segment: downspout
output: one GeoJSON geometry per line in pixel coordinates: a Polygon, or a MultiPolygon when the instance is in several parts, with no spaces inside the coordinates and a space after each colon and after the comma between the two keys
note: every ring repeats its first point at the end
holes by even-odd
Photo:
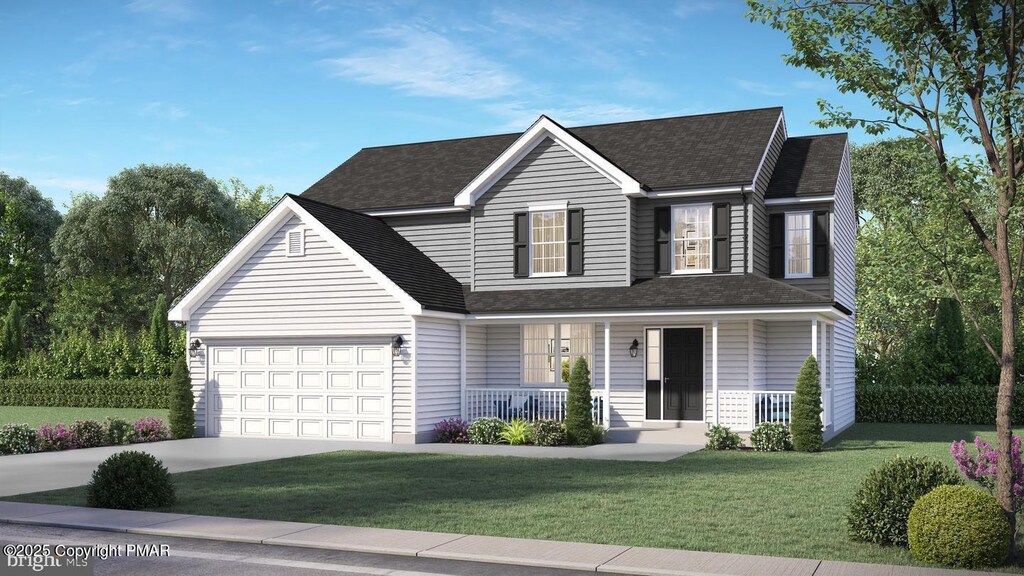
{"type": "Polygon", "coordinates": [[[743,250],[744,272],[752,272],[752,268],[749,256],[749,246],[751,231],[749,226],[748,209],[748,195],[749,191],[745,186],[741,194],[743,205],[743,213],[744,235],[743,250]]]}

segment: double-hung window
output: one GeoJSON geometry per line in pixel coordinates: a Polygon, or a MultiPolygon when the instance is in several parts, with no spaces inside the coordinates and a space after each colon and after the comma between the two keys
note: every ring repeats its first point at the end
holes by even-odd
{"type": "Polygon", "coordinates": [[[789,212],[785,214],[785,278],[808,278],[812,276],[812,211],[804,212],[789,212]]]}
{"type": "Polygon", "coordinates": [[[672,251],[673,273],[706,273],[712,271],[712,204],[696,205],[675,206],[672,210],[672,251]]]}
{"type": "Polygon", "coordinates": [[[530,213],[530,276],[557,276],[566,274],[566,210],[546,210],[544,211],[534,211],[530,213]]]}
{"type": "Polygon", "coordinates": [[[572,367],[578,358],[583,357],[593,371],[594,324],[528,324],[522,326],[522,350],[523,382],[527,385],[541,386],[566,383],[572,367]]]}

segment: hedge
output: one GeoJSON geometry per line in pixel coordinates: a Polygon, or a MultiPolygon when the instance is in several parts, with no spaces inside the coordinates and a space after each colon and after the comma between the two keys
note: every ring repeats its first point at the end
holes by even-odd
{"type": "MultiPolygon", "coordinates": [[[[998,387],[959,384],[953,385],[921,385],[911,386],[870,384],[856,386],[856,421],[862,422],[913,423],[995,425],[995,411],[998,387]]],[[[1024,423],[1024,396],[1017,394],[1011,414],[1012,422],[1024,423]]]]}
{"type": "Polygon", "coordinates": [[[145,378],[136,379],[90,379],[68,380],[46,379],[0,379],[0,406],[96,407],[113,408],[153,408],[166,409],[168,405],[168,388],[167,379],[145,378]]]}

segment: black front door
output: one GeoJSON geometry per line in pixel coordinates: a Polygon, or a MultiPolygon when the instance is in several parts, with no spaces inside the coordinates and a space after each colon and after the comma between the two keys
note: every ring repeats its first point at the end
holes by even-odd
{"type": "Polygon", "coordinates": [[[665,420],[703,420],[703,330],[699,328],[675,328],[663,330],[663,399],[665,420]]]}

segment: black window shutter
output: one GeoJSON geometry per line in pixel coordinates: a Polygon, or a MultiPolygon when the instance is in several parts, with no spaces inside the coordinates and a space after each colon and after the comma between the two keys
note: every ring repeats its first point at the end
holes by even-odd
{"type": "Polygon", "coordinates": [[[729,272],[731,268],[730,239],[730,203],[717,203],[713,205],[713,241],[712,253],[713,265],[713,272],[729,272]]]}
{"type": "Polygon", "coordinates": [[[567,275],[583,275],[583,208],[567,209],[567,245],[566,249],[567,263],[566,267],[567,271],[567,275]]]}
{"type": "Polygon", "coordinates": [[[829,275],[829,232],[830,220],[828,211],[814,211],[813,246],[813,276],[817,277],[829,275]]]}
{"type": "Polygon", "coordinates": [[[785,227],[784,214],[773,214],[769,216],[769,276],[775,278],[779,278],[784,276],[784,245],[785,227]]]}
{"type": "Polygon", "coordinates": [[[655,261],[656,263],[655,270],[657,274],[668,274],[672,273],[671,252],[671,209],[668,207],[660,207],[655,209],[655,261]]]}
{"type": "Polygon", "coordinates": [[[529,256],[529,239],[530,229],[528,212],[514,213],[514,236],[513,240],[514,248],[514,277],[528,277],[530,269],[529,256]]]}

